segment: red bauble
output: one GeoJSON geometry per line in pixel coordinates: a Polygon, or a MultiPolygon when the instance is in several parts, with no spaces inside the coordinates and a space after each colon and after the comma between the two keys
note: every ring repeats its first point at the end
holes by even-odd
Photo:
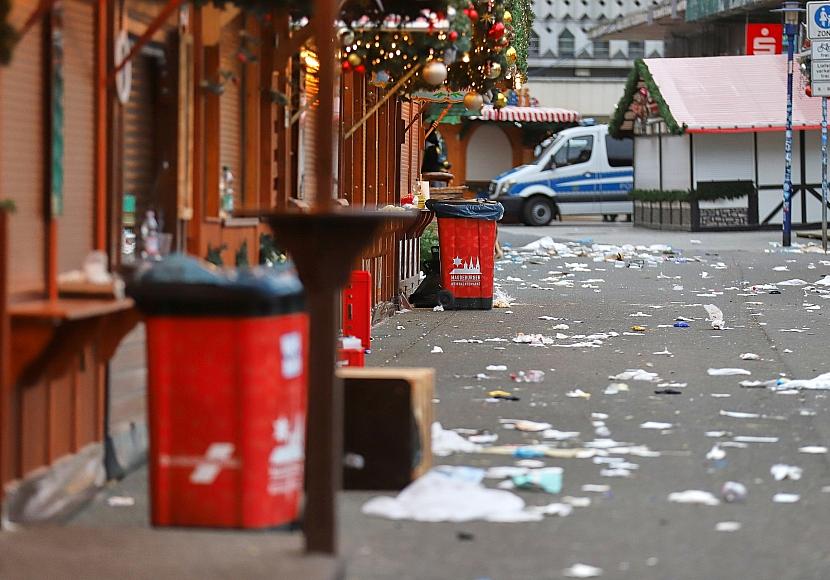
{"type": "Polygon", "coordinates": [[[365,74],[366,70],[366,69],[365,65],[361,64],[362,65],[359,65],[354,69],[357,73],[362,75],[365,74]]]}
{"type": "Polygon", "coordinates": [[[470,9],[467,13],[467,15],[470,19],[471,21],[475,22],[477,21],[479,17],[478,12],[474,9],[470,9]]]}
{"type": "Polygon", "coordinates": [[[455,42],[458,38],[459,36],[457,31],[453,30],[451,30],[448,36],[451,42],[455,42]]]}
{"type": "Polygon", "coordinates": [[[488,37],[494,40],[498,40],[504,35],[505,31],[505,27],[503,23],[497,22],[489,29],[488,33],[488,37]]]}
{"type": "Polygon", "coordinates": [[[805,88],[805,93],[808,97],[812,97],[812,89],[811,85],[808,84],[805,88]]]}
{"type": "Polygon", "coordinates": [[[342,70],[345,71],[349,71],[351,68],[351,66],[348,60],[343,60],[341,64],[342,70]]]}

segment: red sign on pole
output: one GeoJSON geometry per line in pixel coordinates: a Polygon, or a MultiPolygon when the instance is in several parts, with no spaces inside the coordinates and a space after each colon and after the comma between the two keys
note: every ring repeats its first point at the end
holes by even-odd
{"type": "Polygon", "coordinates": [[[757,55],[778,54],[782,53],[782,42],[783,24],[778,24],[755,23],[746,25],[746,55],[757,55]]]}

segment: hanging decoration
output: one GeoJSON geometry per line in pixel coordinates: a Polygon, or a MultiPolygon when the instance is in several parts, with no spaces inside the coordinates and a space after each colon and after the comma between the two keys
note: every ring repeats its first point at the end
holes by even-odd
{"type": "Polygon", "coordinates": [[[483,97],[478,93],[474,91],[469,91],[464,97],[464,105],[467,110],[475,112],[480,111],[483,106],[484,102],[483,97]]]}
{"type": "Polygon", "coordinates": [[[433,60],[426,64],[421,74],[424,80],[428,85],[435,86],[441,85],[446,81],[448,72],[447,67],[442,61],[433,60]]]}

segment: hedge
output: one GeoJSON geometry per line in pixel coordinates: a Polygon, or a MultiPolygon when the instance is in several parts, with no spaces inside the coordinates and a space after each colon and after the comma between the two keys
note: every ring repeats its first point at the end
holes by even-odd
{"type": "Polygon", "coordinates": [[[750,181],[714,181],[710,182],[698,182],[697,190],[646,190],[634,189],[629,194],[631,200],[652,202],[669,201],[708,201],[733,199],[754,193],[754,184],[750,181]]]}

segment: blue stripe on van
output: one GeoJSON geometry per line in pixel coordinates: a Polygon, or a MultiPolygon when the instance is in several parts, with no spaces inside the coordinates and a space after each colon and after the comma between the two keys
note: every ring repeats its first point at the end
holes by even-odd
{"type": "Polygon", "coordinates": [[[524,183],[519,183],[511,187],[508,193],[510,196],[518,195],[526,188],[536,185],[546,185],[557,191],[585,191],[583,192],[595,191],[599,184],[599,192],[629,191],[632,186],[631,181],[615,182],[602,182],[600,180],[618,178],[633,178],[633,170],[621,170],[623,171],[602,172],[594,174],[590,177],[586,177],[582,175],[573,176],[556,179],[540,180],[524,183]],[[565,184],[580,182],[590,182],[568,186],[565,184]],[[557,187],[565,185],[565,187],[557,187]]]}

